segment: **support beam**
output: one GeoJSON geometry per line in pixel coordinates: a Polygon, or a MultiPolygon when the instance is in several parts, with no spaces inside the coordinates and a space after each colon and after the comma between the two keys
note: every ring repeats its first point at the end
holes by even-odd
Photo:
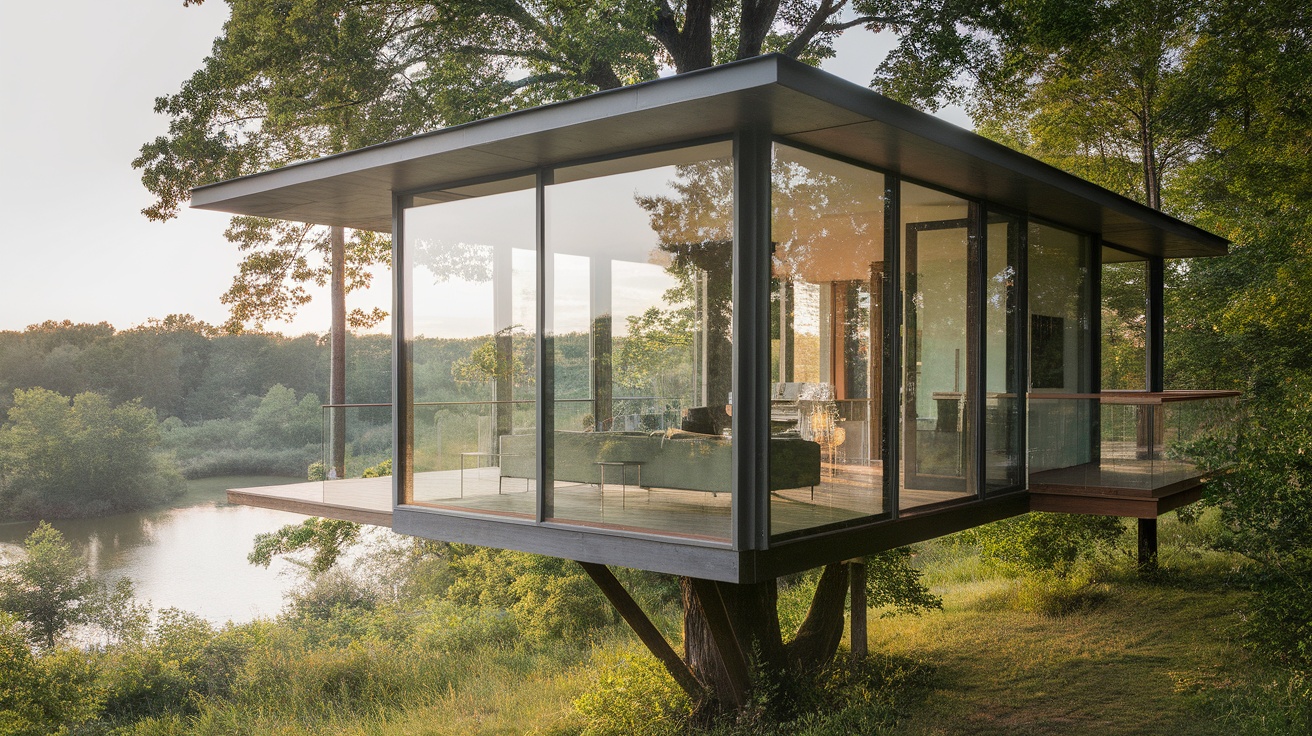
{"type": "MultiPolygon", "coordinates": [[[[1147,260],[1147,289],[1145,309],[1146,325],[1146,387],[1149,392],[1164,392],[1164,335],[1165,327],[1164,304],[1164,258],[1154,257],[1147,260]]],[[[1138,552],[1140,569],[1150,569],[1156,566],[1158,551],[1157,518],[1138,520],[1138,552]]],[[[1147,438],[1150,456],[1156,446],[1156,432],[1150,423],[1147,438]]],[[[1163,409],[1159,406],[1151,409],[1152,419],[1161,422],[1163,409]]]]}
{"type": "Polygon", "coordinates": [[[718,585],[715,581],[693,578],[688,578],[701,607],[712,639],[719,652],[728,675],[735,707],[741,709],[746,703],[751,681],[746,656],[733,629],[731,621],[718,585]]]}
{"type": "Polygon", "coordinates": [[[678,684],[695,702],[703,696],[703,689],[687,665],[673,649],[606,565],[584,562],[578,562],[581,566],[650,651],[664,666],[678,684]]]}
{"type": "Polygon", "coordinates": [[[857,559],[849,562],[850,570],[850,605],[851,615],[850,651],[853,662],[857,662],[865,658],[868,653],[867,630],[866,567],[863,560],[857,559]]]}
{"type": "Polygon", "coordinates": [[[1138,519],[1138,566],[1141,571],[1150,571],[1156,568],[1158,551],[1157,526],[1157,518],[1138,519]]]}

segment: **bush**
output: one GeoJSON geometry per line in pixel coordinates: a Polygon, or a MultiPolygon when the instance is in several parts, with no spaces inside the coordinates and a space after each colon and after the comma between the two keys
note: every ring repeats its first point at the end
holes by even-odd
{"type": "Polygon", "coordinates": [[[96,669],[92,660],[75,650],[59,650],[40,659],[36,658],[26,644],[18,620],[0,611],[0,733],[16,736],[43,736],[79,726],[94,719],[101,710],[101,696],[95,685],[96,669]]]}
{"type": "Polygon", "coordinates": [[[665,736],[687,732],[692,709],[692,702],[659,662],[644,652],[613,655],[593,659],[593,663],[599,671],[597,682],[572,703],[576,710],[588,720],[583,736],[665,736]]]}
{"type": "Polygon", "coordinates": [[[961,541],[978,545],[983,558],[1015,573],[1051,573],[1061,578],[1073,572],[1076,562],[1090,558],[1101,547],[1113,543],[1123,535],[1125,528],[1121,520],[1111,517],[1032,512],[1024,515],[996,522],[959,533],[961,541]]]}
{"type": "Polygon", "coordinates": [[[1262,652],[1306,677],[1312,677],[1312,403],[1308,400],[1312,387],[1292,384],[1288,390],[1252,409],[1250,423],[1241,429],[1234,450],[1218,446],[1209,461],[1215,466],[1230,467],[1205,486],[1208,501],[1220,507],[1227,532],[1220,546],[1238,552],[1256,563],[1251,579],[1255,592],[1255,609],[1249,619],[1249,636],[1262,652]]]}
{"type": "Polygon", "coordinates": [[[481,606],[507,609],[514,614],[524,635],[535,640],[557,639],[578,640],[590,637],[599,629],[616,622],[617,618],[612,607],[580,567],[572,561],[518,552],[460,545],[449,545],[450,569],[454,580],[446,593],[451,601],[468,606],[481,606]]]}

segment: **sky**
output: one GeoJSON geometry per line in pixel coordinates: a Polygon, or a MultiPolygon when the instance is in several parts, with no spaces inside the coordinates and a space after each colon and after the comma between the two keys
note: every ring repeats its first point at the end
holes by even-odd
{"type": "MultiPolygon", "coordinates": [[[[227,309],[219,300],[236,272],[241,256],[223,237],[228,215],[186,209],[167,223],[150,222],[139,212],[153,201],[131,164],[142,144],[167,131],[167,118],[153,113],[154,98],[175,92],[204,59],[227,16],[227,4],[212,0],[198,7],[183,7],[182,0],[24,2],[0,1],[0,222],[0,330],[19,330],[42,321],[107,322],[122,330],[166,315],[186,313],[215,324],[226,320],[227,309]]],[[[893,40],[856,29],[838,41],[838,54],[822,67],[865,86],[893,40]]],[[[293,334],[328,330],[326,293],[313,291],[315,298],[291,323],[270,323],[265,328],[293,334]]],[[[388,283],[384,277],[368,293],[349,296],[348,307],[386,306],[388,283]]],[[[939,113],[953,124],[970,126],[963,110],[951,108],[939,113]]]]}

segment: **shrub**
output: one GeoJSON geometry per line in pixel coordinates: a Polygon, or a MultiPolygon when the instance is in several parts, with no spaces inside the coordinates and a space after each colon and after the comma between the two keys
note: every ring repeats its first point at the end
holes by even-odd
{"type": "Polygon", "coordinates": [[[687,695],[655,659],[644,653],[622,653],[593,659],[599,673],[596,683],[573,702],[574,708],[588,720],[583,736],[662,736],[686,733],[693,706],[687,695]]]}
{"type": "Polygon", "coordinates": [[[1031,512],[1027,514],[978,527],[961,533],[962,541],[979,545],[982,557],[1006,569],[1019,573],[1051,573],[1062,578],[1072,572],[1077,561],[1090,558],[1100,547],[1115,542],[1126,530],[1118,518],[1110,517],[1031,512]]]}

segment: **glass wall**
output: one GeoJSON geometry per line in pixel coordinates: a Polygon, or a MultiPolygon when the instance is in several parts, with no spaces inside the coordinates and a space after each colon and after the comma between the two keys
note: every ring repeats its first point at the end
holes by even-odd
{"type": "Polygon", "coordinates": [[[1105,246],[1101,249],[1101,352],[1101,390],[1145,390],[1147,365],[1147,261],[1140,256],[1105,246]]]}
{"type": "Polygon", "coordinates": [[[535,406],[536,258],[535,177],[443,190],[412,197],[403,213],[403,269],[406,283],[403,334],[409,349],[409,384],[402,389],[411,399],[402,451],[409,460],[402,482],[402,502],[528,516],[536,514],[533,486],[535,406]],[[510,447],[509,437],[523,439],[510,447]]]}
{"type": "Polygon", "coordinates": [[[978,341],[969,338],[978,325],[978,299],[971,299],[972,286],[971,271],[978,255],[971,247],[971,207],[964,199],[913,184],[901,184],[903,336],[903,397],[902,482],[898,507],[903,510],[975,496],[977,492],[973,469],[974,406],[977,399],[974,383],[978,341]]]}
{"type": "Polygon", "coordinates": [[[733,182],[732,143],[724,142],[558,169],[545,190],[547,339],[550,346],[549,384],[542,394],[551,411],[543,446],[551,476],[545,484],[546,519],[613,528],[728,540],[731,531],[732,477],[731,458],[733,182]]]}
{"type": "Polygon", "coordinates": [[[888,512],[882,460],[883,294],[885,259],[885,186],[883,174],[785,145],[775,144],[772,172],[772,235],[773,245],[771,305],[770,518],[774,535],[888,512]]]}
{"type": "Polygon", "coordinates": [[[1091,253],[1088,237],[1043,224],[1031,223],[1028,232],[1029,373],[1031,394],[1028,418],[1029,472],[1082,465],[1096,457],[1098,400],[1071,395],[1088,394],[1092,389],[1090,317],[1092,313],[1091,253]]]}
{"type": "Polygon", "coordinates": [[[1019,283],[1023,222],[1019,217],[989,212],[985,242],[983,304],[984,338],[984,427],[983,450],[985,493],[996,493],[1023,487],[1022,374],[1024,363],[1021,335],[1023,327],[1019,283]]]}

